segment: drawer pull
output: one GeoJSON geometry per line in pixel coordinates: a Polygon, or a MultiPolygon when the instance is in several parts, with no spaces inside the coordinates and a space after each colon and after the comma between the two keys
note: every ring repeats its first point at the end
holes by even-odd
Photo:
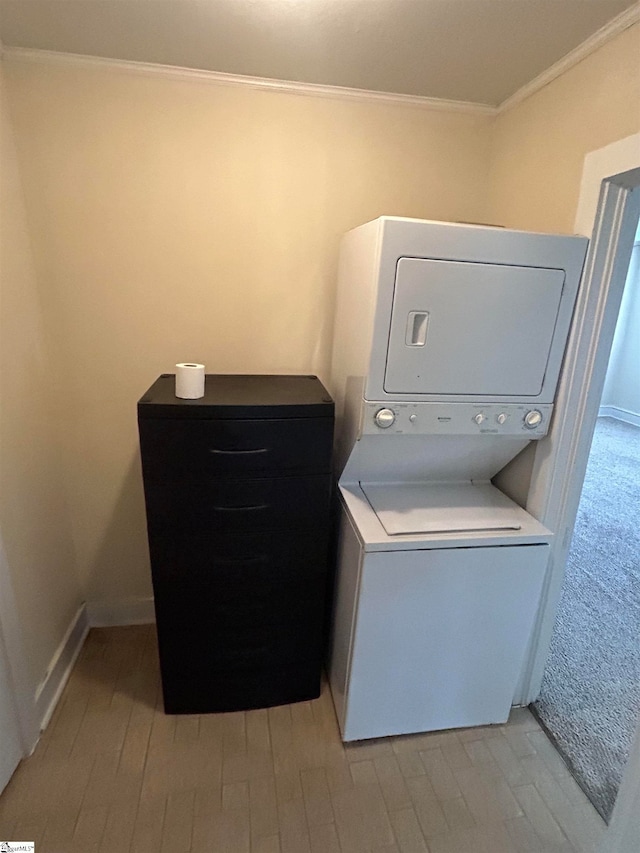
{"type": "Polygon", "coordinates": [[[243,511],[252,511],[265,509],[269,507],[269,504],[262,503],[264,504],[253,505],[231,506],[220,506],[214,505],[213,508],[216,511],[226,512],[243,511]]]}
{"type": "Polygon", "coordinates": [[[213,454],[236,455],[240,455],[259,454],[268,452],[269,448],[241,449],[228,449],[210,448],[209,452],[213,454]]]}

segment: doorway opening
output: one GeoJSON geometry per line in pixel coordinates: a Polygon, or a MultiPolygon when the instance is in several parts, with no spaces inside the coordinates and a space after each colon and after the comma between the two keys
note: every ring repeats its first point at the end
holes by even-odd
{"type": "Polygon", "coordinates": [[[539,696],[533,709],[589,798],[605,820],[609,821],[633,740],[640,701],[640,647],[637,630],[640,619],[640,532],[637,521],[640,498],[640,226],[636,235],[596,421],[548,659],[539,696]]]}

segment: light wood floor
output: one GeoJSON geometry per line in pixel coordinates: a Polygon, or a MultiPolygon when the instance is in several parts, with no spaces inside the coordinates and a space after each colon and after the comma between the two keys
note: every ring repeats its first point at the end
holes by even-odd
{"type": "Polygon", "coordinates": [[[0,838],[35,841],[37,853],[329,853],[503,853],[521,851],[544,853],[587,853],[594,850],[604,826],[527,710],[514,711],[508,725],[383,739],[344,746],[340,740],[329,691],[326,686],[319,700],[266,710],[202,716],[164,716],[160,691],[154,627],[92,629],[54,716],[33,755],[22,763],[0,799],[0,838]]]}

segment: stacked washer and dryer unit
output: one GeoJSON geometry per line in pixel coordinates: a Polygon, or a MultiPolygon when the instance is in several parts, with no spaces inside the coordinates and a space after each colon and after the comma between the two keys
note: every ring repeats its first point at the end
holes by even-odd
{"type": "Polygon", "coordinates": [[[547,433],[587,244],[583,238],[517,232],[496,228],[384,217],[348,232],[341,248],[331,387],[337,407],[336,466],[339,474],[340,534],[329,672],[331,688],[344,741],[414,732],[497,723],[507,720],[540,601],[552,533],[491,482],[526,446],[547,433]]]}

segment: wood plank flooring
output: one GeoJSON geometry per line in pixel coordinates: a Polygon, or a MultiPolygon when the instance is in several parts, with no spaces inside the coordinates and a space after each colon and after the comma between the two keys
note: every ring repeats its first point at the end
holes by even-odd
{"type": "Polygon", "coordinates": [[[327,685],[318,700],[264,710],[201,716],[165,716],[162,707],[154,626],[92,629],[53,718],[33,755],[22,762],[0,800],[0,838],[35,841],[38,853],[236,853],[524,853],[594,853],[605,826],[528,710],[514,710],[507,725],[388,738],[342,745],[327,685]]]}

